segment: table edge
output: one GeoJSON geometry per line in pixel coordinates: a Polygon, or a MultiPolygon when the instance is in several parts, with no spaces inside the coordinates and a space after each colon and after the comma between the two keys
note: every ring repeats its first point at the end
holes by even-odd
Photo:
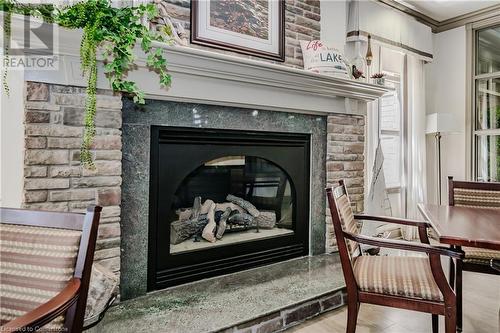
{"type": "Polygon", "coordinates": [[[437,234],[439,238],[439,242],[450,245],[471,247],[487,249],[500,251],[500,242],[493,241],[479,240],[467,240],[463,238],[456,238],[449,236],[443,236],[442,234],[430,217],[430,213],[426,208],[424,203],[418,203],[417,208],[424,218],[432,227],[437,234]]]}
{"type": "Polygon", "coordinates": [[[417,207],[419,211],[422,215],[425,220],[431,225],[433,229],[438,235],[441,241],[442,234],[433,221],[430,217],[430,213],[429,212],[426,208],[424,203],[419,203],[418,202],[417,207]]]}

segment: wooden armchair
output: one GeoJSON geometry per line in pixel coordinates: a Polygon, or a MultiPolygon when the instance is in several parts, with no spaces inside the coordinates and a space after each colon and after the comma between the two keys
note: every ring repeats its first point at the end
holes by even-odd
{"type": "Polygon", "coordinates": [[[47,212],[16,209],[0,208],[0,264],[2,272],[0,279],[0,332],[31,332],[40,329],[46,329],[52,331],[81,332],[84,318],[87,296],[96,240],[101,207],[90,206],[85,214],[47,212]]]}
{"type": "Polygon", "coordinates": [[[339,181],[339,188],[327,188],[327,195],[342,266],[347,288],[348,306],[348,312],[347,333],[355,333],[357,318],[360,303],[367,303],[430,313],[432,314],[432,333],[438,333],[438,315],[444,315],[446,333],[456,332],[456,295],[447,281],[441,265],[440,256],[447,256],[455,258],[461,258],[463,253],[446,248],[432,246],[428,244],[427,229],[430,225],[424,222],[388,217],[379,217],[353,214],[347,191],[343,181],[339,181]],[[394,240],[382,239],[360,235],[357,224],[357,220],[370,221],[380,221],[418,227],[421,242],[425,244],[394,240]],[[426,256],[417,257],[403,256],[363,256],[360,249],[359,243],[382,247],[425,253],[426,256]]]}

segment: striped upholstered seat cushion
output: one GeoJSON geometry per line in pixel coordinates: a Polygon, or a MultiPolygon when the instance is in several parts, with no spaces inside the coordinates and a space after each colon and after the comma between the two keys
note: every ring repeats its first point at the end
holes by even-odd
{"type": "MultiPolygon", "coordinates": [[[[0,326],[27,313],[46,302],[59,293],[73,276],[80,240],[81,232],[61,229],[4,224],[0,224],[0,326]]],[[[43,328],[50,330],[56,330],[61,328],[64,318],[60,316],[43,328]]]]}
{"type": "Polygon", "coordinates": [[[464,262],[473,263],[477,264],[490,265],[491,259],[495,259],[500,260],[500,251],[470,247],[464,247],[463,250],[465,254],[464,262]]]}
{"type": "Polygon", "coordinates": [[[438,287],[433,278],[428,258],[424,257],[394,256],[361,256],[355,259],[353,270],[359,288],[363,291],[375,293],[399,296],[436,301],[442,301],[443,297],[438,287]]]}
{"type": "Polygon", "coordinates": [[[496,208],[500,209],[500,191],[490,190],[471,189],[465,188],[453,188],[453,194],[454,202],[455,206],[480,207],[489,208],[496,208]]]}

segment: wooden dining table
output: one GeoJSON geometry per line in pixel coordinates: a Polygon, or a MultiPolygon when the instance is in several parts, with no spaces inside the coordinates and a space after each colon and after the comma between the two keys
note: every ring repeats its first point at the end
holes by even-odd
{"type": "MultiPolygon", "coordinates": [[[[418,204],[418,209],[425,219],[431,224],[437,235],[441,243],[448,244],[452,247],[459,250],[464,246],[481,248],[495,250],[500,250],[500,210],[496,209],[438,205],[432,204],[418,204]]],[[[457,330],[462,331],[462,261],[457,259],[456,268],[455,290],[457,297],[457,330]]]]}

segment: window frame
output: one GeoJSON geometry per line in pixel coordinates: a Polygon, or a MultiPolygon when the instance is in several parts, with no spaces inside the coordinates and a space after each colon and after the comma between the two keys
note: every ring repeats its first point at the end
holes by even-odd
{"type": "Polygon", "coordinates": [[[469,160],[467,164],[467,175],[470,180],[478,181],[478,141],[480,136],[500,136],[500,128],[496,129],[477,129],[477,105],[476,92],[479,80],[500,78],[500,71],[482,74],[476,74],[477,68],[478,37],[480,31],[491,28],[500,27],[500,17],[486,20],[466,25],[467,43],[467,81],[468,99],[467,103],[470,107],[467,117],[467,129],[470,134],[467,144],[467,148],[469,160]]]}

